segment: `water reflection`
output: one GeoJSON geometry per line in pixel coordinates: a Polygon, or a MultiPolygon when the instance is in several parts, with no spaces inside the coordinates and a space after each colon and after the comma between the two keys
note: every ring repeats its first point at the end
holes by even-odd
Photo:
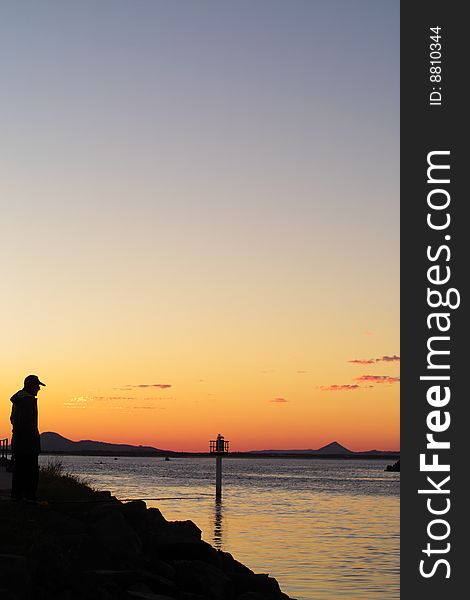
{"type": "Polygon", "coordinates": [[[222,500],[217,498],[215,502],[214,517],[214,527],[213,544],[217,550],[221,550],[223,541],[222,528],[223,515],[222,508],[222,500]]]}

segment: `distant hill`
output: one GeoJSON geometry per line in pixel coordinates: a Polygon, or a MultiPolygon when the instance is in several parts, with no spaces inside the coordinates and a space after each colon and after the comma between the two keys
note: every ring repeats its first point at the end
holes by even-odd
{"type": "Polygon", "coordinates": [[[274,454],[293,455],[297,454],[308,455],[349,455],[358,456],[365,455],[363,456],[380,455],[396,455],[400,452],[392,451],[384,451],[372,450],[365,452],[355,452],[348,449],[336,441],[334,441],[318,449],[305,449],[283,450],[258,450],[249,452],[252,454],[274,454]]]}
{"type": "Polygon", "coordinates": [[[349,454],[353,453],[353,452],[335,441],[321,448],[316,451],[317,454],[349,454]]]}
{"type": "MultiPolygon", "coordinates": [[[[164,456],[171,455],[175,457],[180,456],[196,457],[201,456],[207,456],[208,452],[178,452],[156,448],[149,446],[121,444],[115,444],[91,440],[73,441],[55,432],[45,432],[41,434],[41,451],[46,454],[58,454],[116,456],[164,456]]],[[[270,450],[259,450],[244,452],[232,452],[227,456],[252,458],[259,456],[277,458],[301,456],[308,458],[317,456],[321,457],[368,458],[385,458],[394,456],[399,457],[400,453],[395,451],[383,451],[373,450],[365,452],[355,452],[348,449],[336,441],[318,449],[270,450]]]]}
{"type": "Polygon", "coordinates": [[[267,450],[263,450],[251,451],[252,453],[285,454],[336,454],[334,455],[343,454],[354,454],[354,452],[346,448],[340,444],[338,442],[334,441],[318,449],[302,449],[280,450],[273,449],[267,450]]]}
{"type": "Polygon", "coordinates": [[[163,455],[172,454],[172,452],[148,446],[136,446],[124,444],[115,444],[90,440],[82,440],[75,442],[64,437],[54,432],[45,432],[41,434],[41,448],[43,453],[85,454],[114,455],[114,454],[127,455],[163,455]]]}

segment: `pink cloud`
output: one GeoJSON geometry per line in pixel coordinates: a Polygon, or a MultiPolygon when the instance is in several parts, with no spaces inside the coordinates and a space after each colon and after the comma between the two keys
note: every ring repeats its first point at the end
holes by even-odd
{"type": "Polygon", "coordinates": [[[117,389],[121,389],[142,388],[157,388],[164,389],[172,387],[172,384],[160,384],[156,383],[158,384],[146,384],[128,385],[124,388],[119,388],[117,389]]]}
{"type": "Polygon", "coordinates": [[[382,383],[386,383],[390,384],[399,382],[401,378],[385,375],[364,375],[354,378],[355,381],[364,382],[382,383]]]}
{"type": "Polygon", "coordinates": [[[400,357],[398,355],[394,355],[392,356],[383,356],[379,359],[377,359],[377,362],[381,361],[386,362],[398,362],[400,361],[400,357]]]}
{"type": "Polygon", "coordinates": [[[331,384],[333,385],[325,386],[320,386],[321,391],[353,391],[358,389],[363,387],[357,384],[342,384],[340,385],[336,384],[331,384]]]}
{"type": "Polygon", "coordinates": [[[353,359],[348,361],[348,362],[356,364],[361,364],[365,365],[368,364],[372,364],[380,362],[399,362],[401,358],[397,355],[389,356],[385,355],[383,356],[378,358],[364,359],[353,359]]]}
{"type": "Polygon", "coordinates": [[[112,396],[93,396],[93,400],[98,401],[118,400],[134,400],[135,398],[136,397],[112,396]]]}
{"type": "Polygon", "coordinates": [[[348,362],[356,364],[361,364],[363,365],[368,364],[372,364],[377,361],[374,360],[376,359],[352,359],[354,360],[349,360],[348,362]]]}

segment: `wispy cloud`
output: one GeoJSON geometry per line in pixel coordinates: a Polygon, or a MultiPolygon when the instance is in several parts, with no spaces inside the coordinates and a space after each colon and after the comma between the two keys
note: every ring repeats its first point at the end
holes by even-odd
{"type": "Polygon", "coordinates": [[[144,410],[165,410],[165,408],[164,407],[146,406],[134,406],[133,409],[144,410]]]}
{"type": "Polygon", "coordinates": [[[94,396],[93,395],[92,400],[96,401],[123,400],[133,400],[136,398],[134,397],[114,396],[94,396]]]}
{"type": "Polygon", "coordinates": [[[121,388],[114,388],[116,389],[123,390],[127,390],[137,388],[155,388],[166,389],[172,387],[172,384],[167,384],[155,383],[153,384],[139,384],[135,385],[129,384],[121,388]]]}
{"type": "Polygon", "coordinates": [[[323,391],[354,391],[363,387],[357,384],[331,384],[333,385],[324,386],[320,386],[320,390],[323,391]]]}
{"type": "Polygon", "coordinates": [[[347,361],[351,363],[365,365],[369,364],[373,364],[381,362],[400,362],[400,356],[396,355],[389,356],[385,355],[377,358],[363,359],[354,359],[347,361]]]}
{"type": "Polygon", "coordinates": [[[377,362],[383,361],[384,362],[400,362],[400,358],[398,355],[395,355],[391,356],[383,356],[379,359],[377,359],[377,362]]]}
{"type": "Polygon", "coordinates": [[[69,399],[63,403],[63,406],[68,409],[83,409],[87,408],[87,405],[89,401],[94,399],[91,397],[86,397],[80,396],[78,397],[73,397],[69,399]]]}
{"type": "Polygon", "coordinates": [[[348,362],[356,364],[366,365],[369,364],[374,364],[376,361],[376,359],[352,359],[354,360],[349,360],[348,362]]]}
{"type": "Polygon", "coordinates": [[[300,374],[306,374],[309,372],[305,370],[298,370],[297,373],[300,374]]]}
{"type": "Polygon", "coordinates": [[[354,381],[365,382],[369,382],[381,384],[386,383],[390,384],[400,382],[400,377],[391,376],[385,375],[363,375],[358,377],[354,378],[354,381]]]}
{"type": "Polygon", "coordinates": [[[288,401],[287,399],[280,397],[276,397],[278,398],[274,398],[270,400],[269,401],[269,402],[274,403],[287,403],[288,401]]]}

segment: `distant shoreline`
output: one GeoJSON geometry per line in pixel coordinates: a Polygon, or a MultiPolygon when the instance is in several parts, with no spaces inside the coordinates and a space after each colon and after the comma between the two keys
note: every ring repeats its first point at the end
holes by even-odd
{"type": "MultiPolygon", "coordinates": [[[[349,460],[391,460],[400,458],[400,453],[366,454],[359,453],[355,454],[295,454],[269,453],[233,452],[224,454],[224,458],[229,459],[304,459],[349,460]]],[[[44,456],[84,456],[107,457],[162,458],[212,458],[215,454],[207,453],[171,452],[152,453],[146,452],[105,452],[93,451],[70,452],[49,451],[41,453],[44,456]]]]}

